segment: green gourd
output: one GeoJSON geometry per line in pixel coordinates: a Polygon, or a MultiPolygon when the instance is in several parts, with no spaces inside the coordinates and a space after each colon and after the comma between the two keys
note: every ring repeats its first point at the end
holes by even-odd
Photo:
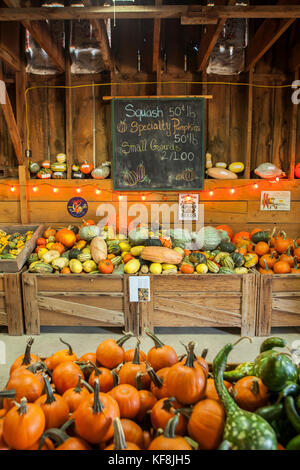
{"type": "Polygon", "coordinates": [[[252,235],[251,240],[251,242],[256,244],[261,241],[268,243],[270,239],[270,235],[269,232],[265,231],[259,231],[252,235]]]}
{"type": "Polygon", "coordinates": [[[219,267],[217,264],[212,261],[208,259],[206,263],[209,271],[213,273],[218,273],[220,268],[219,267]]]}
{"type": "Polygon", "coordinates": [[[298,374],[297,368],[292,362],[286,355],[281,353],[275,352],[275,355],[270,355],[266,361],[263,364],[260,371],[260,377],[262,381],[270,391],[275,392],[279,392],[283,390],[288,382],[297,382],[298,374]]]}
{"type": "Polygon", "coordinates": [[[84,262],[90,260],[91,260],[92,256],[91,258],[91,253],[87,253],[87,252],[85,253],[81,252],[77,257],[78,260],[83,263],[84,262]]]}
{"type": "Polygon", "coordinates": [[[286,342],[284,339],[276,337],[270,337],[263,341],[260,347],[260,354],[255,358],[253,366],[253,375],[259,377],[260,377],[263,366],[267,362],[270,357],[276,356],[279,353],[271,348],[278,347],[282,348],[286,346],[286,342]]]}
{"type": "Polygon", "coordinates": [[[115,257],[111,259],[112,264],[115,266],[117,266],[122,263],[122,257],[120,256],[115,256],[115,257]]]}
{"type": "Polygon", "coordinates": [[[236,248],[234,244],[230,242],[222,240],[219,246],[219,249],[222,251],[230,253],[234,252],[235,248],[236,248]]]}
{"type": "Polygon", "coordinates": [[[194,264],[206,264],[206,258],[204,254],[196,252],[197,253],[191,253],[189,256],[189,261],[194,264]]]}
{"type": "Polygon", "coordinates": [[[68,259],[70,260],[75,259],[77,259],[80,254],[81,254],[81,250],[77,249],[78,248],[74,248],[70,250],[68,259]]]}
{"type": "Polygon", "coordinates": [[[219,273],[220,274],[236,274],[234,270],[228,267],[224,266],[222,266],[221,268],[220,266],[219,273]]]}
{"type": "Polygon", "coordinates": [[[229,394],[223,382],[223,376],[229,354],[236,345],[229,343],[218,353],[213,362],[213,370],[215,386],[219,397],[224,406],[226,414],[226,419],[223,437],[223,441],[229,442],[223,449],[240,450],[277,450],[277,439],[274,431],[268,422],[258,415],[241,409],[229,394]]]}
{"type": "Polygon", "coordinates": [[[144,246],[162,246],[162,244],[160,240],[158,239],[160,238],[150,238],[145,241],[144,246]]]}
{"type": "Polygon", "coordinates": [[[230,255],[233,261],[234,261],[235,267],[242,267],[244,265],[245,261],[245,259],[243,255],[239,253],[235,252],[234,253],[230,253],[232,254],[230,255]]]}
{"type": "Polygon", "coordinates": [[[235,266],[235,264],[233,260],[230,256],[226,256],[221,259],[221,264],[222,266],[230,269],[233,270],[235,266]]]}
{"type": "Polygon", "coordinates": [[[237,381],[246,376],[250,376],[253,375],[253,363],[251,362],[245,362],[240,364],[236,367],[236,368],[230,371],[225,371],[224,374],[224,379],[228,381],[233,382],[237,381]]]}

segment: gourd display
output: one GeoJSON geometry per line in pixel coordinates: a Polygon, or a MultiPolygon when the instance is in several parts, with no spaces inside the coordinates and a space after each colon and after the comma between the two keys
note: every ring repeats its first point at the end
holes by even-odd
{"type": "MultiPolygon", "coordinates": [[[[228,355],[241,339],[234,344],[226,344],[219,352],[215,353],[211,371],[204,357],[197,354],[195,341],[191,341],[185,348],[187,354],[177,354],[174,348],[164,343],[150,330],[146,328],[145,332],[153,341],[155,345],[145,352],[140,350],[140,338],[136,342],[136,347],[125,350],[125,343],[134,335],[130,332],[125,333],[118,339],[107,339],[99,344],[95,352],[89,351],[79,358],[71,345],[60,339],[68,348],[57,350],[42,360],[32,351],[33,339],[27,340],[25,353],[16,358],[11,366],[5,390],[0,391],[0,448],[10,450],[129,450],[235,450],[300,450],[300,393],[299,372],[283,349],[288,346],[285,340],[279,337],[269,337],[261,343],[259,353],[252,362],[243,362],[231,370],[226,370],[228,355]]],[[[178,341],[178,349],[183,345],[178,341]]]]}

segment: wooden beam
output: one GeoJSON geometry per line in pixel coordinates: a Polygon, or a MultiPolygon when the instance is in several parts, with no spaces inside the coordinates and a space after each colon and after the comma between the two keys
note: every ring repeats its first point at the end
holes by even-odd
{"type": "MultiPolygon", "coordinates": [[[[248,71],[256,65],[256,64],[263,56],[284,33],[293,23],[295,19],[291,17],[288,19],[269,19],[264,21],[255,34],[247,49],[246,55],[246,59],[245,70],[248,71]]],[[[279,0],[278,4],[275,6],[287,9],[292,8],[286,4],[299,3],[299,0],[279,0]]]]}
{"type": "MultiPolygon", "coordinates": [[[[249,86],[248,89],[248,98],[247,121],[247,125],[246,144],[246,148],[245,169],[245,178],[250,179],[251,167],[252,144],[252,135],[253,113],[253,86],[249,86]]],[[[253,84],[253,68],[249,72],[248,83],[251,85],[253,84]]]]}
{"type": "Polygon", "coordinates": [[[0,59],[4,62],[15,72],[21,70],[21,63],[19,59],[19,45],[20,41],[19,32],[19,24],[14,22],[9,22],[5,23],[0,23],[0,59]]]}
{"type": "Polygon", "coordinates": [[[28,199],[27,188],[28,170],[26,166],[24,165],[20,165],[18,169],[19,175],[20,198],[20,209],[21,223],[25,225],[29,223],[29,214],[28,199]]]}
{"type": "MultiPolygon", "coordinates": [[[[152,65],[152,69],[153,71],[158,73],[158,66],[160,65],[159,56],[160,35],[161,27],[161,19],[154,19],[153,41],[153,52],[152,65]]],[[[162,0],[155,0],[155,5],[162,5],[162,0]]]]}
{"type": "MultiPolygon", "coordinates": [[[[297,119],[298,105],[291,103],[292,108],[290,116],[289,135],[289,161],[290,165],[289,176],[290,179],[294,179],[294,174],[296,159],[297,137],[297,119]]],[[[299,80],[299,70],[298,68],[295,72],[294,76],[294,80],[299,80]]]]}
{"type": "Polygon", "coordinates": [[[6,63],[14,72],[18,72],[21,68],[21,64],[18,58],[8,49],[0,44],[0,60],[6,63]]]}
{"type": "MultiPolygon", "coordinates": [[[[23,25],[30,33],[34,39],[39,45],[48,55],[57,67],[59,71],[64,71],[64,51],[63,49],[52,36],[49,28],[46,22],[42,21],[30,21],[34,19],[34,18],[27,14],[29,8],[20,9],[24,11],[25,17],[21,20],[23,25]]],[[[4,0],[5,4],[10,8],[5,8],[0,10],[13,12],[17,11],[20,3],[19,0],[4,0]]],[[[44,8],[44,9],[49,10],[49,8],[44,8]]],[[[1,12],[0,14],[0,21],[1,19],[1,12]]]]}
{"type": "MultiPolygon", "coordinates": [[[[208,60],[213,49],[224,27],[226,20],[223,19],[218,21],[217,25],[210,25],[206,27],[206,29],[201,38],[198,56],[197,58],[198,64],[198,71],[202,71],[205,70],[208,60]]],[[[216,0],[216,6],[222,2],[222,0],[216,0]]],[[[228,4],[232,4],[236,0],[229,0],[228,4]]]]}
{"type": "MultiPolygon", "coordinates": [[[[72,166],[73,162],[73,122],[72,89],[70,88],[66,88],[65,93],[65,105],[66,139],[66,152],[67,174],[67,179],[71,179],[72,166]]],[[[68,42],[70,27],[68,23],[65,24],[66,42],[65,69],[65,83],[67,87],[71,87],[72,85],[71,64],[71,60],[69,52],[69,44],[68,42]]]]}
{"type": "Polygon", "coordinates": [[[25,111],[25,94],[27,82],[25,60],[25,31],[23,27],[21,27],[21,38],[20,63],[20,71],[16,72],[16,82],[16,120],[18,127],[23,147],[23,149],[25,148],[24,144],[26,132],[25,111]]]}
{"type": "Polygon", "coordinates": [[[289,0],[289,5],[283,6],[278,5],[272,6],[223,6],[207,7],[196,5],[173,5],[151,6],[142,6],[138,5],[90,7],[78,8],[70,7],[34,8],[11,8],[20,0],[3,0],[10,8],[4,8],[0,8],[0,21],[25,21],[50,20],[103,19],[113,18],[122,19],[182,18],[182,24],[211,24],[216,22],[221,19],[238,18],[300,18],[300,5],[294,5],[292,0],[289,0]]]}
{"type": "Polygon", "coordinates": [[[291,56],[289,61],[290,67],[292,71],[296,71],[300,66],[300,42],[298,42],[293,48],[291,54],[291,56]]]}
{"type": "Polygon", "coordinates": [[[107,32],[104,20],[100,19],[91,19],[90,22],[92,26],[95,37],[98,42],[100,46],[102,58],[105,66],[107,70],[113,70],[114,66],[114,62],[111,49],[109,43],[107,32]]]}
{"type": "MultiPolygon", "coordinates": [[[[7,126],[8,130],[14,149],[19,165],[23,165],[23,159],[22,144],[20,135],[13,111],[9,97],[5,87],[5,91],[2,87],[3,95],[0,101],[4,98],[3,103],[1,102],[0,104],[3,111],[4,116],[7,126]]],[[[2,73],[0,70],[0,80],[2,81],[2,73]]],[[[5,86],[3,82],[1,82],[1,87],[5,86]]]]}

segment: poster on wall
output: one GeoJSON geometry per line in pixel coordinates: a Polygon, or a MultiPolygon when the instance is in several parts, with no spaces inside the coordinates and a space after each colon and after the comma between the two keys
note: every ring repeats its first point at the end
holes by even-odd
{"type": "Polygon", "coordinates": [[[67,209],[70,215],[77,218],[82,217],[87,213],[88,209],[88,204],[86,200],[80,197],[73,197],[68,201],[67,205],[67,209]]]}
{"type": "Polygon", "coordinates": [[[260,210],[265,211],[290,211],[290,191],[261,191],[261,205],[260,210]]]}

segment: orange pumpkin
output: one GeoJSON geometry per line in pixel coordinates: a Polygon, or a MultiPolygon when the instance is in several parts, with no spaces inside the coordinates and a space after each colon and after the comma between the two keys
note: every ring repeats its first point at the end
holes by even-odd
{"type": "Polygon", "coordinates": [[[136,388],[131,385],[127,384],[120,384],[108,392],[109,395],[115,399],[119,406],[120,412],[120,416],[123,418],[134,418],[137,414],[139,410],[140,406],[140,397],[138,392],[136,388]]]}
{"type": "Polygon", "coordinates": [[[255,253],[259,256],[262,256],[268,253],[270,248],[268,244],[268,243],[261,241],[255,245],[255,250],[254,248],[255,253]]]}
{"type": "Polygon", "coordinates": [[[192,450],[192,448],[188,442],[181,436],[175,434],[176,427],[179,419],[178,415],[176,415],[170,419],[165,427],[164,434],[159,436],[152,440],[147,450],[192,450]]]}
{"type": "Polygon", "coordinates": [[[287,274],[291,272],[291,267],[287,262],[283,261],[277,261],[274,265],[273,267],[274,273],[279,274],[287,274]]]}
{"type": "Polygon", "coordinates": [[[63,244],[59,242],[57,242],[52,245],[51,250],[55,250],[59,252],[61,256],[61,254],[65,251],[65,248],[63,244]]]}
{"type": "Polygon", "coordinates": [[[110,274],[113,272],[114,266],[110,260],[108,259],[104,260],[101,260],[98,265],[98,270],[99,268],[100,273],[105,274],[110,274]]]}
{"type": "Polygon", "coordinates": [[[56,241],[61,243],[63,245],[68,248],[70,248],[74,245],[76,241],[76,237],[75,233],[71,230],[65,228],[60,230],[55,234],[55,237],[56,241]]]}
{"type": "Polygon", "coordinates": [[[85,161],[85,162],[80,165],[80,168],[79,168],[82,173],[86,175],[90,174],[94,168],[94,166],[92,164],[85,161]]]}
{"type": "Polygon", "coordinates": [[[279,235],[276,237],[275,242],[275,248],[278,253],[285,253],[288,249],[292,242],[287,236],[285,232],[281,231],[279,235]]]}
{"type": "Polygon", "coordinates": [[[249,411],[254,411],[259,408],[267,405],[269,399],[269,395],[267,387],[265,386],[260,378],[252,376],[247,376],[237,381],[233,388],[233,395],[236,402],[242,409],[249,411]]]}
{"type": "Polygon", "coordinates": [[[249,232],[243,231],[241,231],[234,235],[232,241],[234,244],[238,244],[239,243],[244,244],[244,242],[249,242],[250,240],[250,236],[249,232]]]}
{"type": "MultiPolygon", "coordinates": [[[[176,401],[176,399],[172,397],[168,398],[163,398],[156,402],[152,408],[151,415],[151,421],[152,425],[156,430],[160,428],[164,430],[168,422],[174,415],[177,409],[184,408],[182,404],[176,401]]],[[[180,414],[176,428],[176,434],[185,435],[187,428],[187,418],[180,414]]]]}
{"type": "MultiPolygon", "coordinates": [[[[215,400],[216,401],[221,402],[218,395],[213,378],[208,378],[207,381],[205,395],[207,399],[215,400]]],[[[225,380],[223,382],[227,390],[229,390],[232,386],[232,384],[225,380]]]]}
{"type": "Polygon", "coordinates": [[[193,274],[194,272],[194,266],[193,266],[189,264],[182,264],[180,268],[181,273],[186,274],[193,274]]]}
{"type": "Polygon", "coordinates": [[[47,239],[51,236],[55,236],[56,232],[56,230],[50,227],[46,229],[43,234],[43,237],[47,239]]]}
{"type": "Polygon", "coordinates": [[[188,430],[189,436],[199,444],[199,449],[204,450],[213,450],[217,449],[222,440],[225,423],[225,411],[223,405],[216,400],[206,398],[197,403],[194,407],[188,423],[188,430]]]}

